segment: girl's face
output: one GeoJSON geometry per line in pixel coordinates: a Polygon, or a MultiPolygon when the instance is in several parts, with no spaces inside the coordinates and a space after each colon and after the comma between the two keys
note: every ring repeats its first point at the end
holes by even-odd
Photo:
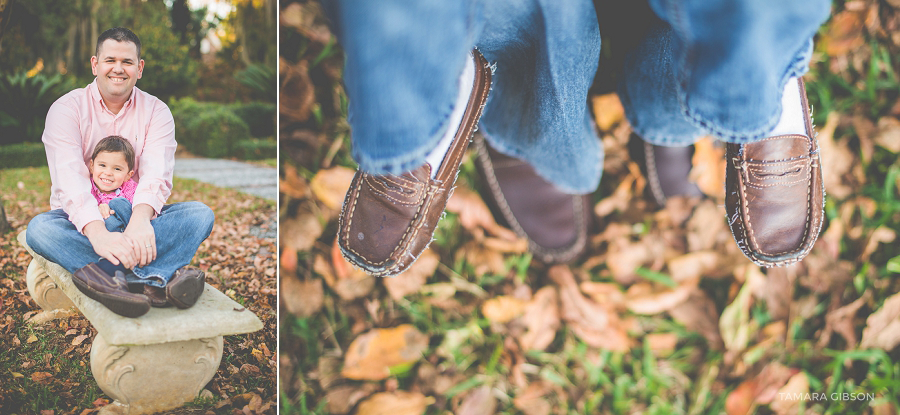
{"type": "Polygon", "coordinates": [[[101,151],[91,162],[89,169],[91,173],[92,180],[101,191],[107,192],[111,192],[117,189],[126,181],[131,178],[134,172],[129,169],[124,153],[120,152],[109,152],[101,151]]]}

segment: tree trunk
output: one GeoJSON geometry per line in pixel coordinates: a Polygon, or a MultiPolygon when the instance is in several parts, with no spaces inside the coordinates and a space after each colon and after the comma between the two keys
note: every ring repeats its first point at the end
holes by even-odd
{"type": "Polygon", "coordinates": [[[3,200],[0,198],[0,235],[6,234],[8,232],[12,230],[7,220],[6,215],[3,204],[3,200]]]}

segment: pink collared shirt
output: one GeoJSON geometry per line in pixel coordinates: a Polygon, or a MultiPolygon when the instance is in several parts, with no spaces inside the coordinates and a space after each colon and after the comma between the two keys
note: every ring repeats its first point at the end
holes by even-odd
{"type": "Polygon", "coordinates": [[[52,184],[50,204],[52,209],[63,208],[78,231],[83,231],[84,226],[95,220],[103,220],[98,208],[98,202],[91,193],[92,184],[88,167],[92,150],[101,139],[110,135],[120,135],[131,143],[135,151],[134,180],[138,183],[132,205],[147,204],[158,214],[171,193],[176,143],[174,136],[174,120],[168,107],[157,98],[135,87],[130,97],[118,114],[112,114],[103,101],[95,81],[84,88],[75,89],[57,100],[49,110],[42,138],[47,155],[52,184]]]}
{"type": "Polygon", "coordinates": [[[114,191],[107,193],[102,191],[97,187],[96,183],[92,181],[92,186],[91,193],[95,198],[99,204],[109,204],[111,200],[120,197],[126,198],[129,202],[133,202],[135,192],[138,184],[132,179],[128,179],[118,188],[114,191]]]}

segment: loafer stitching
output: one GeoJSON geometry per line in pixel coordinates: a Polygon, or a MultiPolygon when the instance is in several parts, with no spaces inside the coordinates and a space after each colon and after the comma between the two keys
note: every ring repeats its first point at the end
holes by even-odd
{"type": "Polygon", "coordinates": [[[419,195],[419,190],[409,197],[418,201],[403,201],[394,197],[387,193],[377,188],[377,187],[371,180],[371,176],[365,173],[363,180],[370,190],[401,205],[410,206],[416,205],[421,198],[419,195]]]}

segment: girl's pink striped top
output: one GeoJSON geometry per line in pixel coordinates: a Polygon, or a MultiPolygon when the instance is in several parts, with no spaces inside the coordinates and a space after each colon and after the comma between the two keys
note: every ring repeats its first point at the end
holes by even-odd
{"type": "Polygon", "coordinates": [[[137,184],[134,180],[129,179],[113,192],[109,193],[105,193],[100,190],[92,180],[91,183],[92,184],[91,193],[96,199],[99,204],[108,204],[113,199],[119,197],[125,197],[128,201],[133,203],[135,192],[137,188],[137,184]]]}

